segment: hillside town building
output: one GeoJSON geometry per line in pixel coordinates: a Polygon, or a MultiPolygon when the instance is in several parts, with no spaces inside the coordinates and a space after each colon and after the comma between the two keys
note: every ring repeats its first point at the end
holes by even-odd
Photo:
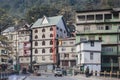
{"type": "Polygon", "coordinates": [[[102,71],[106,70],[107,71],[115,71],[120,70],[120,44],[119,46],[120,42],[120,9],[116,8],[112,9],[106,9],[96,10],[80,11],[76,11],[76,16],[75,14],[76,22],[76,31],[77,29],[76,38],[76,43],[77,43],[87,40],[102,40],[102,44],[101,61],[101,67],[102,71]]]}

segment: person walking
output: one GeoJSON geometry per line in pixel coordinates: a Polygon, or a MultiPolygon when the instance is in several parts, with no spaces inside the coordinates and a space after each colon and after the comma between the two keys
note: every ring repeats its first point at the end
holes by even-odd
{"type": "Polygon", "coordinates": [[[89,75],[89,67],[87,67],[85,71],[85,74],[87,78],[89,75]]]}

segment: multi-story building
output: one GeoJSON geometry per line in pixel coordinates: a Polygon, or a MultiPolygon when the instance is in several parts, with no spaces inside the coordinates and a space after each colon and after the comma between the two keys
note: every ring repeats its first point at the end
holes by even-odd
{"type": "Polygon", "coordinates": [[[19,43],[18,47],[19,53],[18,52],[19,56],[18,54],[19,63],[21,67],[21,69],[24,68],[28,69],[30,65],[30,61],[31,49],[31,40],[30,42],[31,38],[31,34],[30,25],[27,24],[25,25],[18,30],[18,45],[19,43]]]}
{"type": "Polygon", "coordinates": [[[89,67],[90,74],[92,72],[94,76],[95,74],[95,72],[100,72],[101,70],[101,41],[99,40],[85,40],[87,41],[82,41],[76,44],[76,51],[78,55],[77,67],[78,65],[81,71],[85,71],[87,67],[88,69],[89,67]]]}
{"type": "Polygon", "coordinates": [[[0,66],[3,64],[8,65],[9,55],[9,46],[6,42],[2,41],[0,41],[0,66]]]}
{"type": "Polygon", "coordinates": [[[75,37],[70,37],[72,38],[67,38],[59,39],[59,44],[58,48],[60,49],[58,49],[59,55],[60,60],[59,58],[60,62],[60,67],[66,69],[72,68],[72,67],[76,66],[76,59],[77,61],[76,57],[77,59],[76,55],[77,56],[76,52],[75,43],[75,37]]]}
{"type": "Polygon", "coordinates": [[[120,42],[120,9],[116,8],[112,9],[108,9],[96,10],[80,11],[76,11],[76,28],[77,32],[76,37],[76,41],[77,43],[85,40],[102,40],[102,45],[101,62],[102,62],[101,65],[102,70],[113,71],[113,70],[115,71],[119,69],[120,69],[119,62],[120,64],[120,44],[119,46],[120,42]]]}
{"type": "Polygon", "coordinates": [[[14,27],[10,27],[8,28],[3,31],[2,30],[2,35],[7,37],[8,41],[7,42],[11,48],[11,54],[9,54],[9,56],[13,61],[13,67],[15,70],[19,70],[21,68],[19,67],[18,66],[18,60],[19,62],[18,57],[18,51],[19,53],[18,48],[18,33],[16,28],[14,27]]]}
{"type": "Polygon", "coordinates": [[[56,42],[58,42],[58,38],[60,38],[67,37],[68,31],[62,16],[58,16],[50,17],[42,16],[44,17],[39,19],[32,25],[31,30],[32,28],[32,49],[33,59],[36,63],[33,65],[39,68],[41,70],[46,70],[44,71],[49,70],[49,71],[53,70],[53,69],[55,65],[59,65],[58,63],[58,59],[56,55],[58,54],[58,46],[57,48],[58,43],[56,42]]]}

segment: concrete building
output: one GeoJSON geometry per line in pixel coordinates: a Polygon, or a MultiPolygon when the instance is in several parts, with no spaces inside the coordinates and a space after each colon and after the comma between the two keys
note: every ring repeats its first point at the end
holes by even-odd
{"type": "Polygon", "coordinates": [[[89,70],[89,71],[95,73],[93,74],[94,76],[96,71],[99,72],[101,71],[101,41],[99,40],[88,40],[84,41],[80,41],[82,42],[76,44],[76,51],[78,55],[77,67],[78,65],[81,71],[85,71],[88,66],[89,70]]]}
{"type": "Polygon", "coordinates": [[[113,9],[108,9],[96,10],[80,11],[76,11],[76,16],[75,14],[76,20],[76,31],[77,29],[76,37],[76,41],[77,43],[85,40],[102,40],[102,45],[101,62],[102,60],[101,65],[102,71],[106,70],[107,71],[117,71],[119,69],[120,71],[120,65],[119,67],[120,59],[120,44],[119,46],[120,42],[120,10],[119,8],[115,8],[113,9]]]}
{"type": "Polygon", "coordinates": [[[21,67],[21,69],[26,68],[28,69],[30,65],[30,61],[31,49],[31,44],[30,39],[31,41],[31,36],[30,25],[26,24],[18,30],[18,41],[19,42],[18,45],[19,43],[18,48],[19,53],[18,51],[19,56],[18,54],[19,63],[21,67]]]}
{"type": "Polygon", "coordinates": [[[39,68],[39,70],[50,71],[52,71],[57,64],[58,66],[58,58],[57,60],[58,49],[57,44],[58,46],[58,38],[68,37],[67,36],[68,33],[67,28],[62,16],[58,16],[50,17],[42,16],[44,17],[39,19],[32,25],[31,29],[32,27],[32,47],[33,59],[36,63],[34,64],[34,68],[35,67],[39,68]]]}
{"type": "Polygon", "coordinates": [[[9,55],[9,45],[4,41],[0,41],[0,66],[3,64],[8,65],[9,55]]]}
{"type": "Polygon", "coordinates": [[[7,42],[11,48],[11,54],[9,54],[9,56],[13,61],[13,69],[15,70],[19,70],[20,68],[21,67],[17,67],[18,59],[18,33],[16,28],[14,27],[10,27],[8,28],[3,31],[2,30],[2,35],[7,37],[8,41],[7,42]]]}
{"type": "Polygon", "coordinates": [[[75,37],[70,37],[72,38],[67,38],[59,39],[59,47],[58,45],[59,50],[58,50],[60,58],[60,67],[66,69],[72,68],[72,67],[76,66],[76,62],[77,58],[76,56],[77,56],[76,52],[75,41],[75,37]]]}

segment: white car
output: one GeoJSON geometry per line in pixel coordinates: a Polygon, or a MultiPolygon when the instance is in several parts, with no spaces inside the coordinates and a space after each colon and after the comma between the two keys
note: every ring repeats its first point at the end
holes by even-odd
{"type": "Polygon", "coordinates": [[[62,69],[60,68],[55,68],[54,72],[54,76],[62,76],[62,69]]]}

